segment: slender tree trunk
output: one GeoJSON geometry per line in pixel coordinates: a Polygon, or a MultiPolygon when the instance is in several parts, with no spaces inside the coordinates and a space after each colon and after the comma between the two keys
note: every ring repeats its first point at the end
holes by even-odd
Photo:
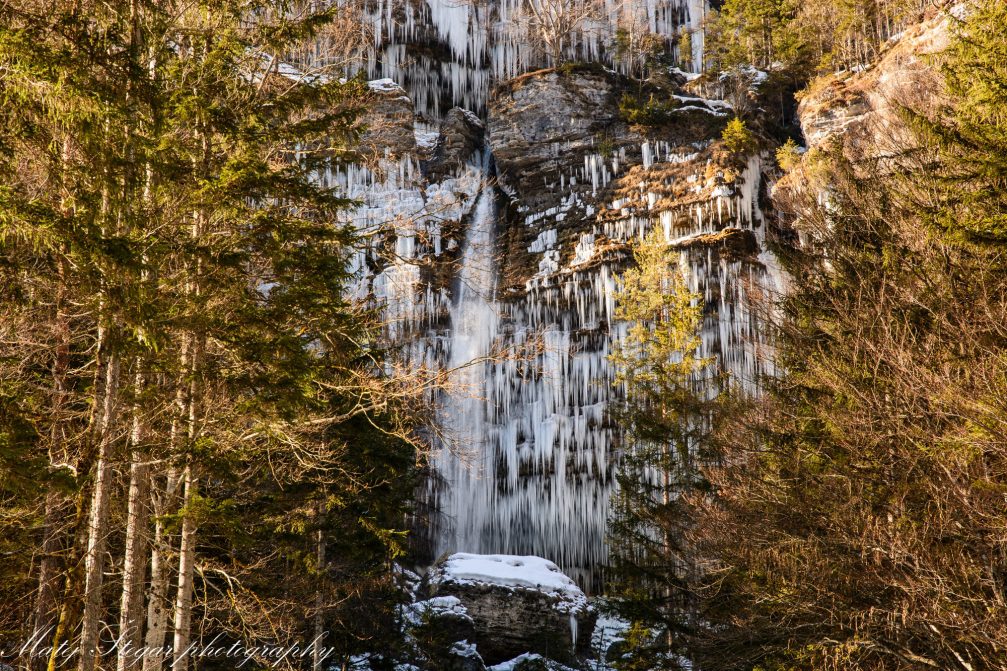
{"type": "MultiPolygon", "coordinates": [[[[144,646],[151,651],[161,650],[165,645],[169,612],[168,586],[169,582],[169,545],[162,516],[172,509],[178,484],[178,476],[174,469],[170,469],[166,477],[164,489],[154,486],[151,497],[155,519],[155,526],[151,549],[151,577],[147,613],[147,629],[144,646]]],[[[143,657],[143,671],[160,671],[165,657],[153,652],[143,657]]]]}
{"type": "MultiPolygon", "coordinates": [[[[155,528],[151,556],[151,584],[148,602],[146,646],[150,651],[164,649],[172,603],[169,598],[170,558],[170,549],[163,516],[174,508],[180,478],[174,466],[168,470],[163,491],[154,488],[152,499],[155,517],[155,528]]],[[[183,433],[182,426],[186,412],[186,385],[179,383],[175,398],[175,414],[171,426],[170,439],[171,453],[177,453],[183,433]]],[[[168,655],[148,654],[143,660],[143,671],[160,671],[168,655]]],[[[187,344],[183,342],[180,371],[188,371],[189,352],[187,344]]]]}
{"type": "MultiPolygon", "coordinates": [[[[53,636],[57,621],[59,568],[58,554],[60,550],[64,526],[61,522],[66,506],[66,496],[52,489],[51,484],[46,496],[42,550],[39,572],[39,586],[36,599],[33,628],[37,636],[53,636]]],[[[64,432],[63,410],[66,398],[66,376],[69,365],[70,331],[66,316],[62,310],[67,286],[63,283],[58,296],[55,316],[58,341],[52,366],[53,388],[51,427],[49,441],[50,464],[55,465],[57,447],[65,449],[66,439],[64,432]]],[[[32,660],[30,666],[38,671],[46,667],[46,659],[40,655],[32,660]]],[[[65,259],[60,266],[61,279],[65,278],[65,259]]]]}
{"type": "MultiPolygon", "coordinates": [[[[323,590],[319,589],[316,593],[315,600],[314,629],[314,640],[315,644],[312,653],[312,671],[321,671],[323,662],[321,655],[321,641],[324,634],[324,620],[323,613],[324,599],[323,590]]],[[[325,540],[324,530],[319,529],[317,533],[317,544],[316,553],[317,569],[320,575],[319,582],[323,581],[326,563],[325,540]]],[[[324,512],[324,505],[319,505],[319,513],[324,512]]]]}
{"type": "MultiPolygon", "coordinates": [[[[59,565],[57,557],[60,549],[60,522],[63,512],[63,496],[51,489],[46,496],[42,550],[33,625],[33,630],[36,637],[52,637],[57,620],[59,565]]],[[[46,658],[41,656],[30,659],[30,668],[37,670],[46,668],[46,658]]]]}
{"type": "Polygon", "coordinates": [[[60,643],[73,629],[80,612],[79,604],[82,579],[79,560],[84,555],[87,542],[87,526],[85,522],[86,512],[85,494],[82,490],[76,500],[73,543],[68,561],[65,581],[58,618],[47,665],[47,671],[55,671],[61,661],[60,643]]]}
{"type": "MultiPolygon", "coordinates": [[[[132,446],[130,470],[130,480],[120,609],[119,628],[120,645],[117,649],[117,671],[127,671],[135,667],[138,660],[128,653],[130,649],[138,647],[142,632],[143,586],[146,569],[146,553],[148,541],[148,525],[149,469],[143,447],[145,430],[140,403],[136,401],[133,406],[133,415],[130,441],[132,446]]],[[[138,395],[144,387],[144,375],[139,369],[141,361],[138,357],[135,387],[138,395]]]]}
{"type": "MultiPolygon", "coordinates": [[[[182,507],[183,513],[179,555],[178,580],[174,612],[173,671],[184,671],[189,664],[186,653],[190,640],[195,554],[196,529],[195,520],[190,508],[196,494],[198,481],[194,474],[194,467],[190,456],[183,472],[183,496],[182,507]]],[[[193,338],[191,349],[191,371],[187,403],[188,417],[188,442],[190,447],[198,436],[198,410],[201,393],[200,368],[203,350],[202,342],[193,338]]],[[[193,237],[198,235],[199,230],[198,223],[194,228],[193,237]]],[[[198,281],[193,281],[194,292],[198,292],[198,281]]]]}
{"type": "Polygon", "coordinates": [[[88,540],[85,558],[85,595],[80,638],[79,671],[93,671],[98,653],[99,620],[101,615],[104,560],[108,530],[108,510],[113,478],[112,463],[113,434],[118,393],[120,358],[118,352],[113,351],[109,356],[105,368],[105,380],[98,429],[99,442],[95,481],[88,525],[88,540]]]}
{"type": "Polygon", "coordinates": [[[196,531],[194,517],[188,509],[196,493],[197,481],[193,474],[192,464],[188,464],[183,473],[184,490],[182,506],[184,510],[179,553],[179,573],[174,616],[173,671],[184,671],[188,664],[187,649],[190,642],[190,634],[195,552],[195,537],[196,531]]]}

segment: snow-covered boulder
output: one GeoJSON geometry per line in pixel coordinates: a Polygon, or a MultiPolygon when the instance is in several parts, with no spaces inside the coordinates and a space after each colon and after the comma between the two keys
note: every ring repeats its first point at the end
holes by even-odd
{"type": "Polygon", "coordinates": [[[431,597],[455,597],[465,609],[466,615],[473,621],[474,633],[472,640],[486,664],[498,664],[527,653],[535,653],[560,662],[574,663],[578,656],[588,653],[596,614],[581,589],[552,562],[536,556],[484,555],[457,553],[443,559],[432,567],[427,578],[427,589],[431,597]]]}
{"type": "Polygon", "coordinates": [[[526,653],[516,658],[491,667],[487,671],[574,671],[573,669],[548,659],[536,654],[526,653]]]}

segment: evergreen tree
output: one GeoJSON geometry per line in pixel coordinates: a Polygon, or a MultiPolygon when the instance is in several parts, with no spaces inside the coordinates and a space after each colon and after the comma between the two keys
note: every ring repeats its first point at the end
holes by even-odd
{"type": "Polygon", "coordinates": [[[1007,637],[1002,608],[1005,449],[1004,298],[1007,292],[999,218],[1002,212],[999,167],[1004,123],[999,101],[1007,76],[995,62],[1004,45],[996,29],[1006,17],[1001,2],[977,3],[954,34],[951,48],[941,57],[949,95],[947,107],[906,112],[917,133],[915,142],[896,155],[867,152],[854,164],[837,152],[818,151],[803,160],[804,184],[794,197],[806,243],[790,262],[799,283],[784,302],[777,350],[784,377],[770,384],[767,397],[734,417],[723,429],[723,467],[706,469],[717,497],[695,500],[688,546],[714,569],[696,577],[698,626],[686,643],[700,669],[819,669],[1000,668],[1007,637]]]}
{"type": "MultiPolygon", "coordinates": [[[[940,69],[946,83],[949,103],[938,112],[907,110],[905,117],[918,133],[922,143],[937,150],[933,158],[936,185],[927,185],[936,191],[936,199],[925,201],[917,198],[914,204],[920,208],[928,223],[949,236],[953,242],[1000,248],[1007,242],[1007,127],[1003,112],[1007,103],[1007,45],[999,32],[1007,17],[1007,8],[1002,3],[982,1],[972,5],[965,21],[952,18],[955,37],[946,53],[940,57],[940,69]]],[[[909,186],[906,190],[915,195],[920,191],[909,186]]]]}
{"type": "Polygon", "coordinates": [[[627,405],[615,415],[627,429],[627,445],[621,458],[617,493],[610,525],[612,564],[610,586],[617,611],[635,624],[633,643],[627,668],[678,668],[667,654],[668,643],[690,627],[687,588],[690,567],[682,542],[689,520],[683,509],[684,496],[706,489],[698,467],[706,457],[704,437],[709,430],[711,404],[706,395],[713,382],[708,376],[709,361],[698,356],[700,327],[703,305],[700,297],[690,291],[678,264],[681,253],[668,245],[661,231],[656,229],[634,248],[636,266],[625,271],[616,291],[616,319],[628,323],[628,329],[610,358],[617,368],[616,383],[627,390],[627,405]]]}
{"type": "Polygon", "coordinates": [[[17,521],[2,597],[14,607],[0,615],[11,640],[27,640],[36,628],[42,640],[41,666],[83,669],[115,663],[120,671],[141,666],[120,644],[174,647],[174,655],[143,657],[144,670],[187,667],[186,645],[218,635],[268,642],[309,641],[319,629],[333,629],[337,654],[349,655],[383,633],[373,624],[392,608],[390,560],[399,552],[414,457],[394,380],[384,380],[376,315],[348,301],[348,262],[357,238],[342,214],[352,203],[318,184],[320,173],[339,164],[352,143],[363,88],[314,68],[304,77],[278,66],[288,53],[299,53],[336,15],[336,9],[272,2],[159,3],[43,3],[21,0],[4,4],[0,16],[0,173],[0,246],[3,322],[0,368],[2,511],[17,521]],[[116,661],[100,657],[116,637],[120,642],[116,661]],[[60,642],[69,642],[73,658],[57,654],[60,642]]]}

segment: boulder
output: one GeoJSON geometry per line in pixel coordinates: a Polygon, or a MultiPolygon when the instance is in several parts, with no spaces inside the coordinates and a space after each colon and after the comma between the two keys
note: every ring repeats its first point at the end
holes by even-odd
{"type": "Polygon", "coordinates": [[[432,567],[428,575],[427,589],[432,597],[454,597],[463,605],[474,626],[473,641],[486,664],[497,664],[527,653],[534,653],[564,663],[575,663],[578,656],[589,653],[591,637],[597,615],[578,586],[553,563],[535,556],[483,555],[457,553],[443,559],[432,567]]]}

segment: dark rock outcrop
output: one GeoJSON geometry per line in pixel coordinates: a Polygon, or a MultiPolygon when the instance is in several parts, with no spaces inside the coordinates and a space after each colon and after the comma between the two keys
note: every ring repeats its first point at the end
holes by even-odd
{"type": "Polygon", "coordinates": [[[729,227],[713,233],[691,236],[672,243],[677,248],[693,250],[706,249],[715,249],[721,257],[730,260],[752,259],[758,256],[761,250],[754,234],[751,230],[729,227]]]}
{"type": "MultiPolygon", "coordinates": [[[[520,193],[524,205],[531,209],[552,206],[553,192],[547,185],[552,181],[558,186],[564,173],[582,162],[585,155],[614,149],[609,144],[613,138],[621,145],[639,145],[643,138],[630,130],[627,124],[620,119],[618,106],[620,83],[616,77],[603,70],[586,69],[566,74],[551,70],[529,73],[504,84],[494,93],[489,112],[489,138],[501,180],[507,187],[520,193]]],[[[589,182],[581,186],[591,190],[589,182]]]]}
{"type": "Polygon", "coordinates": [[[578,656],[588,653],[596,614],[579,588],[552,563],[537,557],[456,554],[446,558],[431,568],[426,588],[432,597],[456,597],[473,623],[474,635],[470,638],[487,664],[497,664],[527,653],[535,653],[563,663],[575,663],[578,656]]]}
{"type": "Polygon", "coordinates": [[[477,151],[484,147],[485,126],[472,112],[458,108],[452,108],[439,127],[439,136],[431,159],[426,166],[428,176],[432,180],[442,179],[460,169],[473,155],[477,151]]]}
{"type": "Polygon", "coordinates": [[[399,157],[416,153],[417,149],[414,131],[415,116],[413,103],[401,86],[387,79],[369,82],[370,93],[367,107],[359,122],[363,130],[359,143],[364,152],[376,157],[399,157]]]}

